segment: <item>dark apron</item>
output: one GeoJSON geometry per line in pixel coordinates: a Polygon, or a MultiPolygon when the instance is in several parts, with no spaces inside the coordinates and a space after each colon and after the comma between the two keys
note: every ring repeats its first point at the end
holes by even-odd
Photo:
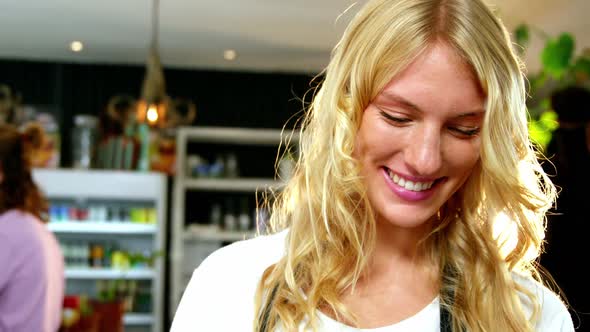
{"type": "MultiPolygon", "coordinates": [[[[262,314],[260,328],[258,332],[271,332],[266,330],[269,328],[267,327],[269,318],[270,310],[272,304],[276,295],[277,287],[275,287],[271,293],[269,300],[265,306],[262,314]]],[[[451,323],[451,316],[449,311],[444,306],[440,306],[440,332],[452,332],[451,323]]]]}

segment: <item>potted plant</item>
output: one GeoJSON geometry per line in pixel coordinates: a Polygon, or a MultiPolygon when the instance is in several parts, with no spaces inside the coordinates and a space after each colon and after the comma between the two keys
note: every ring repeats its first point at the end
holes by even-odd
{"type": "Polygon", "coordinates": [[[83,295],[66,295],[64,298],[64,302],[62,312],[62,323],[59,332],[100,332],[100,316],[93,308],[88,298],[83,295]]]}
{"type": "Polygon", "coordinates": [[[516,41],[521,47],[521,52],[525,52],[530,40],[531,33],[535,33],[546,42],[540,55],[541,67],[539,71],[528,75],[529,91],[530,97],[527,102],[529,113],[529,130],[532,140],[543,150],[551,140],[552,132],[558,128],[557,115],[552,109],[550,98],[557,92],[569,87],[576,86],[590,89],[590,49],[586,49],[575,55],[575,38],[569,33],[563,33],[556,37],[550,36],[541,30],[525,24],[518,26],[514,33],[516,41]]]}

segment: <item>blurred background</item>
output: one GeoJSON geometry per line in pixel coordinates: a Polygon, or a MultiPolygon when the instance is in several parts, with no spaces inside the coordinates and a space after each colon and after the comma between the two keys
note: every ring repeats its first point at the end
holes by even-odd
{"type": "MultiPolygon", "coordinates": [[[[63,331],[114,330],[96,323],[97,312],[110,317],[126,331],[166,331],[191,272],[210,252],[231,242],[252,236],[256,227],[263,227],[269,211],[260,207],[264,192],[277,188],[289,176],[296,154],[297,133],[291,135],[305,104],[311,100],[312,79],[326,67],[332,50],[351,18],[365,1],[337,0],[193,0],[104,0],[100,1],[46,0],[0,0],[0,121],[22,125],[38,121],[45,130],[44,145],[35,158],[35,177],[51,202],[49,226],[58,237],[66,260],[67,296],[64,305],[72,315],[64,321],[63,331]],[[277,148],[284,152],[277,158],[277,148]]],[[[580,271],[588,261],[587,212],[583,209],[590,162],[590,103],[587,93],[590,70],[590,0],[497,0],[494,8],[508,27],[527,67],[531,137],[553,162],[543,164],[562,188],[563,201],[550,219],[548,252],[541,261],[560,285],[573,308],[574,323],[583,331],[588,331],[588,273],[580,271]]]]}

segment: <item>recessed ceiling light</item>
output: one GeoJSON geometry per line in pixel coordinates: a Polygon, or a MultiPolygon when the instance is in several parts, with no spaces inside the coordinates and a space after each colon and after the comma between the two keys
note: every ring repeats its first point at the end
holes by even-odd
{"type": "Polygon", "coordinates": [[[80,52],[83,50],[84,46],[82,42],[78,41],[73,41],[70,43],[70,47],[71,51],[76,52],[80,52]]]}
{"type": "Polygon", "coordinates": [[[232,49],[229,49],[224,51],[224,58],[229,61],[233,61],[237,56],[237,55],[236,51],[232,49]]]}

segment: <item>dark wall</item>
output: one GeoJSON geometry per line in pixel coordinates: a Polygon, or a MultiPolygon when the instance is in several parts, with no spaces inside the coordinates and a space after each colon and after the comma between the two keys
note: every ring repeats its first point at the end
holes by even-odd
{"type": "MultiPolygon", "coordinates": [[[[168,94],[172,97],[182,97],[192,99],[197,104],[197,117],[194,125],[266,128],[281,128],[294,115],[303,109],[301,99],[310,86],[313,74],[256,73],[250,72],[230,72],[203,70],[166,69],[165,74],[168,94]]],[[[73,116],[77,114],[98,114],[106,105],[111,96],[122,94],[139,96],[145,70],[143,66],[79,64],[33,62],[16,60],[0,60],[0,83],[8,84],[15,90],[21,93],[25,104],[49,105],[57,110],[55,115],[60,123],[62,142],[62,166],[70,166],[70,133],[68,129],[73,126],[73,116]]],[[[288,127],[293,127],[294,121],[289,121],[288,127]]]]}
{"type": "MultiPolygon", "coordinates": [[[[202,70],[165,69],[168,96],[190,98],[197,105],[197,116],[194,124],[201,126],[219,126],[265,128],[282,128],[286,123],[288,128],[293,128],[296,121],[294,115],[300,114],[303,108],[301,99],[309,89],[313,74],[303,74],[229,72],[202,70]]],[[[71,165],[70,130],[73,126],[74,114],[89,114],[98,115],[105,107],[109,99],[115,95],[125,94],[139,97],[145,71],[144,66],[77,64],[23,61],[15,60],[0,60],[0,84],[7,84],[22,95],[24,104],[49,106],[60,125],[61,142],[61,166],[67,167],[71,165]]],[[[170,321],[166,289],[164,306],[165,324],[170,321]]],[[[168,248],[170,240],[170,229],[168,229],[168,248]]],[[[168,187],[172,188],[170,178],[168,187]]]]}

